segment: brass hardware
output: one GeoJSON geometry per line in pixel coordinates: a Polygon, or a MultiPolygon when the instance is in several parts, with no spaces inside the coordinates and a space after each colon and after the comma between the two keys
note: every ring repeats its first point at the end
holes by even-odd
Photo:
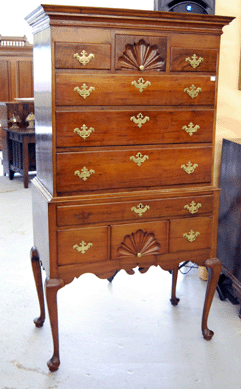
{"type": "Polygon", "coordinates": [[[187,164],[187,166],[183,164],[181,167],[181,169],[182,169],[188,174],[190,174],[194,172],[196,168],[197,166],[198,168],[198,164],[191,165],[193,164],[189,161],[187,164]]]}
{"type": "Polygon", "coordinates": [[[135,206],[131,208],[131,211],[133,211],[139,215],[141,217],[143,214],[144,213],[149,209],[150,209],[150,206],[146,205],[145,207],[141,202],[136,208],[135,206]]]}
{"type": "Polygon", "coordinates": [[[200,126],[198,125],[194,126],[194,125],[191,121],[188,125],[187,127],[186,125],[181,128],[184,130],[191,136],[194,135],[192,134],[198,131],[196,130],[200,129],[200,126]]]}
{"type": "Polygon", "coordinates": [[[142,92],[147,86],[151,85],[151,82],[147,81],[145,82],[143,78],[141,78],[137,81],[139,82],[134,81],[133,80],[131,84],[135,86],[138,90],[139,88],[140,93],[142,93],[142,92]]]}
{"type": "Polygon", "coordinates": [[[17,123],[21,123],[21,120],[19,115],[14,116],[16,115],[13,113],[9,120],[7,121],[11,123],[11,125],[10,129],[18,129],[19,127],[17,123]]]}
{"type": "Polygon", "coordinates": [[[146,115],[144,119],[144,117],[140,112],[137,116],[137,117],[136,119],[133,115],[130,119],[132,121],[136,124],[137,124],[139,128],[141,128],[143,124],[150,120],[151,119],[147,116],[146,115]]]}
{"type": "Polygon", "coordinates": [[[139,258],[143,255],[141,253],[137,253],[137,257],[139,258]]]}
{"type": "Polygon", "coordinates": [[[89,63],[92,58],[95,58],[94,54],[89,54],[89,56],[85,50],[84,49],[81,53],[81,56],[77,53],[74,54],[74,58],[76,58],[81,64],[85,66],[85,65],[89,63]]]}
{"type": "Polygon", "coordinates": [[[81,126],[81,131],[79,128],[75,128],[73,132],[77,134],[85,140],[86,138],[90,136],[91,133],[95,131],[94,128],[90,127],[88,130],[88,128],[84,123],[82,127],[81,126]]]}
{"type": "Polygon", "coordinates": [[[29,124],[27,128],[35,128],[35,116],[33,112],[32,112],[27,116],[26,120],[29,124]]]}
{"type": "Polygon", "coordinates": [[[185,205],[184,208],[185,209],[186,209],[192,214],[196,213],[201,206],[201,203],[196,204],[193,200],[190,204],[190,207],[189,205],[185,205]]]}
{"type": "Polygon", "coordinates": [[[136,157],[132,156],[131,155],[130,160],[132,160],[136,163],[137,163],[138,166],[142,166],[140,165],[145,162],[145,160],[149,159],[150,158],[146,155],[143,156],[139,151],[136,155],[136,157]]]}
{"type": "Polygon", "coordinates": [[[78,86],[74,88],[74,92],[75,90],[79,95],[85,99],[86,98],[89,96],[90,96],[91,92],[95,90],[95,88],[93,87],[89,87],[91,88],[87,89],[87,85],[85,83],[81,86],[81,90],[78,86]]]}
{"type": "Polygon", "coordinates": [[[83,179],[83,181],[86,181],[91,175],[92,174],[96,172],[92,169],[89,170],[85,167],[84,166],[81,170],[81,172],[78,170],[73,173],[78,176],[78,177],[83,179]]]}
{"type": "Polygon", "coordinates": [[[139,67],[142,72],[144,69],[145,69],[143,65],[142,65],[139,67]]]}
{"type": "Polygon", "coordinates": [[[195,54],[190,58],[191,57],[186,58],[186,62],[190,62],[189,63],[194,69],[198,67],[200,64],[200,63],[204,61],[205,60],[201,57],[198,58],[196,54],[195,54]]]}
{"type": "Polygon", "coordinates": [[[202,90],[200,87],[196,88],[193,84],[190,88],[191,89],[185,88],[184,91],[185,92],[193,99],[198,96],[199,92],[203,91],[202,90]]]}
{"type": "Polygon", "coordinates": [[[197,231],[195,234],[193,230],[189,230],[191,231],[188,233],[184,233],[183,236],[185,238],[190,242],[192,242],[196,240],[196,238],[201,234],[197,231]]]}
{"type": "Polygon", "coordinates": [[[81,241],[80,246],[76,244],[73,247],[73,249],[76,249],[77,251],[83,253],[81,254],[85,254],[86,251],[92,246],[94,245],[91,243],[86,244],[86,241],[85,243],[83,239],[82,242],[81,241]]]}

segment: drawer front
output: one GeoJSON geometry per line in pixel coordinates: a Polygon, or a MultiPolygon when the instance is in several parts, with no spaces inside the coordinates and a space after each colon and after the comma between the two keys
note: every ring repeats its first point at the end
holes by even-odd
{"type": "Polygon", "coordinates": [[[57,226],[80,225],[85,225],[99,223],[109,223],[129,220],[138,221],[176,216],[189,216],[196,217],[205,214],[212,214],[213,208],[213,195],[208,195],[206,196],[199,196],[164,199],[147,200],[140,199],[133,201],[83,205],[61,206],[57,207],[57,226]]]}
{"type": "Polygon", "coordinates": [[[160,148],[148,149],[141,147],[139,149],[131,150],[101,151],[66,153],[57,153],[57,193],[67,193],[102,190],[107,189],[149,187],[159,187],[169,185],[200,183],[211,183],[212,147],[187,148],[165,149],[160,148]]]}
{"type": "Polygon", "coordinates": [[[55,44],[55,68],[70,69],[110,69],[110,60],[111,44],[101,44],[79,43],[65,43],[59,42],[55,44]]]}
{"type": "Polygon", "coordinates": [[[58,250],[58,265],[61,266],[81,263],[92,262],[107,261],[107,227],[94,227],[92,228],[84,228],[59,231],[57,232],[58,250]]]}
{"type": "Polygon", "coordinates": [[[132,76],[120,74],[120,75],[92,75],[63,74],[56,74],[56,104],[62,106],[76,105],[83,106],[95,106],[104,105],[113,106],[120,105],[124,106],[129,105],[161,105],[165,106],[170,105],[179,106],[214,105],[215,101],[215,83],[210,77],[202,76],[197,77],[191,76],[151,76],[147,74],[143,76],[133,74],[132,76]]]}
{"type": "Polygon", "coordinates": [[[133,264],[133,257],[136,257],[138,266],[138,261],[140,261],[142,257],[158,254],[165,254],[168,250],[168,231],[169,221],[161,221],[163,222],[138,223],[118,225],[111,226],[111,259],[118,259],[128,260],[129,257],[133,264]],[[143,233],[137,233],[140,229],[143,233]]]}
{"type": "Polygon", "coordinates": [[[170,241],[169,252],[178,252],[192,250],[200,249],[211,248],[212,230],[212,217],[200,217],[198,218],[186,219],[174,220],[170,221],[170,241]]]}
{"type": "Polygon", "coordinates": [[[57,142],[57,147],[107,146],[118,145],[157,144],[180,143],[191,143],[212,142],[212,137],[214,114],[214,110],[181,110],[175,111],[137,110],[106,111],[99,110],[80,112],[56,112],[57,142]]]}
{"type": "Polygon", "coordinates": [[[174,72],[208,72],[216,74],[217,70],[217,66],[218,50],[216,49],[207,49],[201,50],[172,47],[171,50],[171,63],[170,70],[174,72]]]}

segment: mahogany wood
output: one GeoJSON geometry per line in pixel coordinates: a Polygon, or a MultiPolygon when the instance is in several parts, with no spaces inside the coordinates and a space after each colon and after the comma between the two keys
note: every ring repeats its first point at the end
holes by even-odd
{"type": "Polygon", "coordinates": [[[176,286],[179,263],[190,260],[211,269],[202,319],[202,332],[205,339],[210,340],[213,334],[207,327],[207,319],[220,271],[220,263],[216,255],[219,190],[213,186],[213,151],[219,50],[221,30],[233,18],[218,16],[93,8],[43,5],[26,18],[34,32],[34,47],[35,105],[38,173],[33,182],[34,245],[38,251],[47,274],[46,293],[54,346],[53,356],[48,364],[51,371],[57,370],[60,364],[59,355],[57,308],[57,290],[81,275],[90,272],[101,278],[109,278],[123,268],[129,275],[137,265],[143,274],[153,264],[173,273],[171,303],[177,306],[176,286]],[[185,58],[195,55],[204,58],[199,67],[193,68],[185,58]],[[148,118],[145,123],[134,121],[139,119],[148,118]],[[43,73],[42,66],[43,52],[45,68],[43,73]],[[194,131],[190,136],[185,127],[194,131]]]}

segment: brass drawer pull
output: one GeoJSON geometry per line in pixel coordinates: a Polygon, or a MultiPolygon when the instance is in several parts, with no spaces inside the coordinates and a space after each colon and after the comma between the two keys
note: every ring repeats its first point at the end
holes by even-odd
{"type": "Polygon", "coordinates": [[[193,200],[190,204],[189,206],[188,204],[184,206],[184,209],[186,209],[190,212],[189,213],[193,214],[198,212],[198,210],[201,206],[201,203],[196,204],[193,200]]]}
{"type": "Polygon", "coordinates": [[[84,66],[88,64],[92,58],[95,58],[94,54],[89,54],[89,56],[85,50],[84,49],[81,53],[81,56],[77,53],[74,54],[74,58],[75,58],[84,66]]]}
{"type": "Polygon", "coordinates": [[[85,85],[85,82],[81,87],[80,89],[78,86],[74,88],[74,92],[75,90],[79,95],[85,99],[89,96],[90,96],[91,92],[95,90],[95,88],[91,86],[88,90],[86,83],[85,85]]]}
{"type": "Polygon", "coordinates": [[[147,86],[151,85],[151,82],[147,81],[145,82],[143,78],[139,78],[138,82],[134,81],[136,80],[132,81],[132,83],[131,84],[135,86],[139,91],[141,94],[142,92],[147,86]]]}
{"type": "Polygon", "coordinates": [[[140,112],[137,116],[137,118],[133,116],[129,119],[132,121],[136,124],[137,124],[139,128],[141,128],[143,124],[144,124],[151,119],[147,116],[144,117],[140,112]]]}
{"type": "Polygon", "coordinates": [[[139,215],[141,217],[143,214],[144,213],[149,209],[150,209],[150,206],[146,205],[145,207],[141,202],[136,208],[135,206],[131,208],[131,211],[133,211],[139,215]]]}
{"type": "Polygon", "coordinates": [[[186,125],[181,128],[184,130],[191,136],[194,134],[192,133],[198,132],[196,131],[201,128],[200,127],[199,125],[195,125],[194,127],[194,125],[191,121],[188,125],[187,127],[186,125]]]}
{"type": "Polygon", "coordinates": [[[85,167],[84,166],[81,170],[81,172],[78,170],[73,173],[78,176],[78,177],[83,179],[83,181],[85,181],[92,175],[90,174],[94,174],[96,172],[92,169],[89,170],[85,167]]]}
{"type": "Polygon", "coordinates": [[[198,96],[199,92],[203,91],[201,90],[203,89],[199,87],[197,88],[193,85],[189,88],[191,89],[185,88],[184,91],[185,92],[193,99],[198,96]]]}
{"type": "Polygon", "coordinates": [[[79,128],[75,128],[74,130],[74,134],[75,133],[81,137],[85,140],[86,138],[90,136],[91,133],[95,131],[94,128],[90,127],[88,130],[88,128],[84,123],[82,127],[81,126],[81,131],[79,128]]]}
{"type": "Polygon", "coordinates": [[[73,249],[76,249],[77,251],[83,253],[81,254],[85,254],[85,253],[89,248],[93,246],[93,244],[92,243],[88,243],[88,244],[82,240],[82,243],[81,241],[80,246],[76,244],[73,247],[73,249]]]}
{"type": "Polygon", "coordinates": [[[144,160],[148,160],[150,158],[146,155],[143,156],[139,151],[136,155],[137,156],[132,156],[131,155],[130,160],[132,160],[136,163],[137,163],[138,166],[142,166],[140,165],[146,161],[144,160]]]}
{"type": "Polygon", "coordinates": [[[190,58],[191,57],[186,58],[186,60],[184,61],[188,62],[189,62],[189,63],[192,67],[193,68],[195,69],[196,68],[200,65],[200,63],[204,61],[205,60],[201,57],[198,58],[196,54],[195,54],[190,58]]]}
{"type": "Polygon", "coordinates": [[[193,230],[189,230],[191,231],[188,233],[184,233],[183,236],[185,238],[190,242],[191,242],[195,241],[200,234],[198,231],[195,234],[193,230]]]}
{"type": "Polygon", "coordinates": [[[181,164],[181,169],[182,169],[188,174],[190,174],[194,172],[196,168],[197,166],[198,168],[198,164],[195,164],[191,165],[193,164],[189,161],[187,164],[187,166],[183,164],[182,166],[181,164]]]}

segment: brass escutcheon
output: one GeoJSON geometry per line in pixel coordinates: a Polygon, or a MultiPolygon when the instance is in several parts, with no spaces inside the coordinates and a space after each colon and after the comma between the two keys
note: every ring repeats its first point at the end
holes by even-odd
{"type": "Polygon", "coordinates": [[[82,243],[81,241],[80,245],[75,244],[73,247],[73,249],[76,249],[77,251],[83,253],[81,254],[85,254],[85,253],[89,248],[93,246],[93,244],[92,243],[88,243],[88,244],[82,240],[82,243]]]}
{"type": "Polygon", "coordinates": [[[191,89],[185,88],[184,91],[185,92],[193,99],[198,96],[199,92],[200,92],[203,90],[199,87],[196,88],[193,84],[190,88],[191,89]]]}
{"type": "Polygon", "coordinates": [[[191,136],[194,135],[192,134],[198,131],[196,130],[200,129],[200,126],[198,125],[194,126],[194,125],[191,121],[188,125],[187,127],[186,125],[181,128],[184,130],[191,136]]]}
{"type": "Polygon", "coordinates": [[[189,230],[191,231],[188,233],[184,233],[183,236],[185,238],[190,242],[192,242],[196,240],[196,238],[201,234],[197,231],[195,234],[193,230],[189,230]]]}
{"type": "Polygon", "coordinates": [[[151,82],[147,81],[145,82],[143,78],[139,78],[138,82],[134,81],[133,80],[131,84],[135,86],[139,91],[141,94],[142,92],[147,86],[151,85],[151,82]]]}
{"type": "Polygon", "coordinates": [[[136,208],[135,206],[131,208],[131,211],[133,211],[139,215],[141,217],[143,214],[144,213],[149,209],[150,209],[150,206],[146,205],[145,207],[141,202],[136,208]]]}
{"type": "Polygon", "coordinates": [[[198,212],[198,210],[201,206],[201,203],[196,204],[193,200],[190,204],[189,206],[188,204],[184,206],[184,209],[186,209],[190,212],[189,213],[193,214],[198,212]]]}
{"type": "Polygon", "coordinates": [[[191,57],[186,58],[186,60],[184,61],[188,62],[189,62],[189,63],[192,67],[193,68],[195,69],[196,68],[200,65],[200,63],[204,61],[205,60],[201,57],[198,58],[196,54],[195,54],[190,58],[191,57]]]}
{"type": "Polygon", "coordinates": [[[90,96],[91,92],[95,90],[95,88],[91,86],[88,90],[86,83],[85,85],[85,82],[81,87],[80,89],[78,86],[74,88],[74,92],[75,90],[79,95],[85,99],[89,96],[90,96]]]}
{"type": "Polygon", "coordinates": [[[198,164],[191,165],[193,164],[189,161],[187,164],[187,166],[183,164],[182,166],[181,164],[181,169],[182,169],[188,174],[190,174],[194,172],[196,168],[197,166],[198,168],[198,164]]]}
{"type": "Polygon", "coordinates": [[[132,121],[136,124],[137,124],[139,128],[141,128],[143,124],[144,124],[151,119],[147,116],[144,117],[140,112],[137,116],[137,118],[133,116],[129,119],[132,121]]]}
{"type": "Polygon", "coordinates": [[[132,160],[136,163],[137,163],[138,166],[142,166],[140,165],[145,162],[145,160],[149,159],[150,158],[146,155],[143,156],[139,151],[136,155],[137,156],[132,156],[131,155],[130,160],[132,160]]]}
{"type": "Polygon", "coordinates": [[[85,50],[83,50],[80,55],[77,53],[74,54],[74,58],[76,58],[81,64],[85,66],[86,65],[89,63],[91,59],[95,57],[94,54],[89,54],[89,56],[85,50]]]}
{"type": "Polygon", "coordinates": [[[92,174],[93,174],[96,172],[92,169],[89,170],[85,167],[84,166],[81,170],[81,172],[78,170],[73,173],[79,177],[80,178],[84,180],[82,181],[86,181],[91,175],[92,174]]]}
{"type": "Polygon", "coordinates": [[[77,134],[85,140],[86,138],[90,136],[91,133],[95,131],[94,128],[90,127],[88,130],[88,128],[84,123],[82,127],[81,126],[81,131],[79,128],[75,128],[73,132],[77,134]]]}

